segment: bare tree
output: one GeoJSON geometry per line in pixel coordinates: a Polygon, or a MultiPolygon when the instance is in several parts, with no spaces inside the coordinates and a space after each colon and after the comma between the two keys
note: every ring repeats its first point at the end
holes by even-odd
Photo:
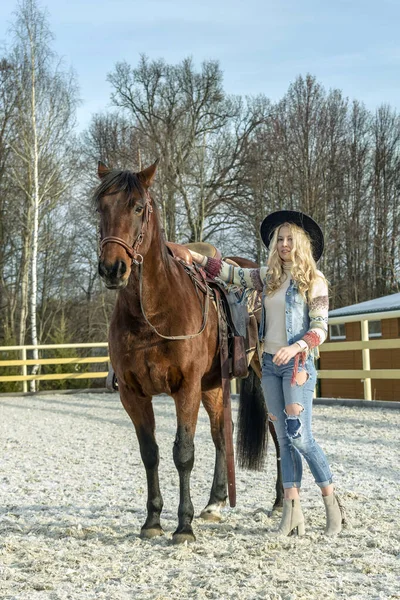
{"type": "Polygon", "coordinates": [[[146,146],[146,139],[144,140],[137,129],[130,120],[121,114],[115,113],[94,114],[88,128],[82,135],[82,154],[91,177],[90,183],[92,183],[95,171],[93,165],[97,165],[98,160],[102,161],[110,167],[115,167],[140,170],[139,166],[141,149],[146,146]]]}
{"type": "Polygon", "coordinates": [[[46,14],[38,8],[35,0],[22,0],[17,10],[13,29],[15,40],[12,56],[14,76],[13,81],[18,93],[18,103],[15,123],[19,133],[18,137],[11,145],[16,160],[12,167],[12,175],[16,186],[18,186],[25,199],[25,216],[22,259],[23,263],[21,315],[20,322],[20,343],[24,343],[28,292],[30,290],[30,324],[32,344],[38,344],[37,318],[38,266],[40,211],[46,211],[62,194],[67,187],[71,147],[68,140],[74,125],[74,114],[76,102],[76,88],[73,75],[63,72],[60,64],[55,62],[55,58],[50,46],[52,35],[48,26],[46,14]],[[28,267],[30,263],[30,278],[28,267]]]}
{"type": "Polygon", "coordinates": [[[113,73],[107,77],[114,89],[112,99],[115,105],[126,110],[145,145],[142,154],[155,153],[161,158],[158,194],[163,208],[164,224],[167,236],[171,240],[175,240],[177,233],[176,213],[180,178],[188,169],[188,164],[194,157],[194,153],[203,147],[210,135],[220,130],[234,113],[234,104],[226,100],[222,86],[222,75],[218,63],[214,61],[204,62],[200,73],[195,72],[191,59],[186,59],[180,64],[176,66],[166,64],[163,60],[151,61],[143,55],[137,68],[133,68],[125,62],[117,64],[113,73]]]}
{"type": "Polygon", "coordinates": [[[17,94],[13,82],[13,65],[4,57],[0,62],[0,307],[1,323],[0,336],[11,342],[15,340],[14,322],[16,307],[16,294],[11,294],[11,289],[7,282],[12,276],[12,270],[11,266],[13,256],[11,250],[15,228],[15,219],[12,214],[12,208],[9,203],[11,183],[6,173],[11,151],[10,144],[15,137],[16,133],[13,122],[17,98],[17,94]]]}
{"type": "Polygon", "coordinates": [[[400,176],[400,118],[395,111],[386,105],[382,105],[376,112],[373,121],[373,185],[373,208],[374,224],[373,245],[376,291],[379,296],[394,290],[398,285],[398,270],[396,278],[396,265],[398,267],[399,206],[400,176]]]}

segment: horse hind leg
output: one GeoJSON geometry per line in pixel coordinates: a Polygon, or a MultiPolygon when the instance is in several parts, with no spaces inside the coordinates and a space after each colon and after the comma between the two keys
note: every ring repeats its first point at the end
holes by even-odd
{"type": "Polygon", "coordinates": [[[200,517],[205,520],[217,522],[221,520],[221,509],[225,506],[227,497],[227,479],[226,458],[224,432],[222,388],[216,389],[202,393],[202,402],[209,416],[210,421],[211,433],[215,448],[215,464],[213,481],[209,500],[206,506],[201,512],[200,517]]]}
{"type": "Polygon", "coordinates": [[[121,401],[124,407],[134,424],[139,444],[141,457],[146,471],[147,485],[147,518],[141,529],[140,537],[147,539],[162,535],[164,534],[160,521],[160,516],[163,505],[159,484],[158,468],[159,464],[159,451],[155,436],[155,421],[153,408],[150,396],[146,402],[141,398],[140,402],[136,402],[130,390],[121,385],[119,386],[121,401]]]}

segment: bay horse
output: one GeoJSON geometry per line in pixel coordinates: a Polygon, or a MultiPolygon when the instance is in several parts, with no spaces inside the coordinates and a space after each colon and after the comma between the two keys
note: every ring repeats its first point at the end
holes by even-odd
{"type": "MultiPolygon", "coordinates": [[[[163,504],[158,477],[159,451],[155,436],[155,420],[152,403],[152,397],[162,393],[171,396],[175,402],[177,427],[173,450],[173,459],[178,472],[180,493],[177,528],[172,537],[174,544],[195,541],[192,525],[194,510],[190,494],[190,477],[194,461],[194,437],[201,400],[209,416],[212,436],[215,447],[215,469],[209,500],[200,517],[210,520],[220,520],[220,512],[227,499],[227,473],[226,468],[217,312],[211,301],[207,315],[206,296],[201,296],[181,264],[168,253],[156,203],[150,198],[149,189],[155,176],[157,162],[138,173],[114,170],[99,162],[98,175],[101,181],[94,193],[94,201],[100,217],[100,246],[99,273],[108,289],[119,290],[109,328],[109,350],[111,363],[116,374],[121,401],[135,428],[147,479],[147,517],[139,533],[143,539],[164,534],[159,519],[163,504]]],[[[250,451],[248,463],[257,462],[262,445],[258,445],[250,451]]],[[[258,422],[250,426],[259,428],[263,425],[258,422]]],[[[250,420],[244,417],[242,421],[250,424],[250,420]]]]}

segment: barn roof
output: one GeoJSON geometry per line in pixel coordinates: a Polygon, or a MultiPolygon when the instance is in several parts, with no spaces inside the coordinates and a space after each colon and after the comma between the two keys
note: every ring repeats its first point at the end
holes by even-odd
{"type": "Polygon", "coordinates": [[[400,293],[397,293],[389,295],[383,297],[336,309],[329,311],[329,317],[336,317],[370,313],[391,311],[396,310],[400,310],[400,293]]]}

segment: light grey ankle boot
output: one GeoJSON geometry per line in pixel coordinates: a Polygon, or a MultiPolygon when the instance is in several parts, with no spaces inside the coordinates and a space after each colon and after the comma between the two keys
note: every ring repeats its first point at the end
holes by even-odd
{"type": "Polygon", "coordinates": [[[326,526],[324,531],[325,535],[332,536],[338,534],[342,529],[343,516],[342,511],[337,498],[334,492],[327,496],[323,496],[326,514],[326,526]]]}
{"type": "Polygon", "coordinates": [[[283,504],[283,511],[280,525],[278,529],[275,533],[276,536],[288,536],[296,533],[301,536],[305,534],[304,517],[302,512],[299,498],[295,499],[284,499],[283,504]]]}

